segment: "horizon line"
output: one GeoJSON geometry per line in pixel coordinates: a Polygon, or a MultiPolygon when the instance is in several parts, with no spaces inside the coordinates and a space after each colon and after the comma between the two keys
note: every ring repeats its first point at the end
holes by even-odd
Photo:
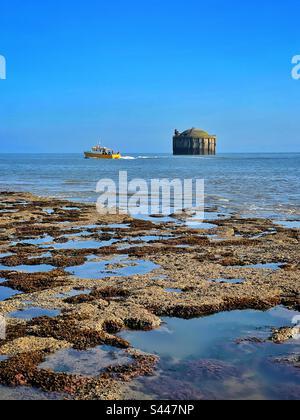
{"type": "MultiPolygon", "coordinates": [[[[83,152],[26,152],[4,152],[0,151],[0,155],[38,155],[46,154],[49,155],[72,155],[83,154],[83,152]]],[[[278,151],[274,152],[268,151],[260,151],[246,152],[248,151],[234,152],[229,151],[227,152],[220,152],[213,156],[228,154],[236,154],[234,155],[243,154],[300,154],[300,150],[298,151],[278,151]]],[[[160,155],[168,155],[176,157],[204,157],[207,155],[180,155],[174,156],[172,152],[158,152],[155,151],[151,152],[124,152],[123,157],[129,154],[140,155],[149,155],[153,154],[160,155]]]]}

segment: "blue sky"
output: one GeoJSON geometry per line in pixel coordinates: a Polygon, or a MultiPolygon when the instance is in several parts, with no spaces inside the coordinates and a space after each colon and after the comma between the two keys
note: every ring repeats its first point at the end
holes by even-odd
{"type": "Polygon", "coordinates": [[[173,129],[183,130],[196,125],[219,136],[219,152],[255,152],[300,151],[300,81],[291,79],[292,57],[300,53],[299,18],[300,0],[273,1],[199,0],[118,0],[106,1],[98,0],[72,1],[2,0],[0,19],[0,53],[7,59],[7,80],[0,80],[0,152],[80,152],[89,148],[101,138],[105,144],[127,152],[170,152],[173,129]]]}

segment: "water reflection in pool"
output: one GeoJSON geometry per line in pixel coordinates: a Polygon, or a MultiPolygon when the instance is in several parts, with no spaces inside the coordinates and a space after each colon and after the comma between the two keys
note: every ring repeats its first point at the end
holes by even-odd
{"type": "Polygon", "coordinates": [[[111,366],[121,366],[128,365],[132,362],[132,358],[128,355],[124,351],[114,347],[106,346],[98,346],[96,348],[84,351],[80,351],[73,349],[64,349],[48,357],[44,363],[38,367],[42,369],[49,369],[55,372],[94,377],[99,375],[107,368],[111,366]]]}
{"type": "Polygon", "coordinates": [[[80,266],[72,267],[68,268],[66,271],[74,275],[79,278],[88,279],[101,279],[109,277],[124,277],[138,275],[145,275],[158,268],[160,268],[159,266],[149,261],[141,260],[130,260],[125,256],[120,256],[112,259],[108,261],[100,261],[94,260],[93,261],[94,257],[90,257],[86,263],[80,266]]]}
{"type": "Polygon", "coordinates": [[[0,265],[0,271],[12,271],[28,273],[42,273],[49,272],[55,269],[55,267],[50,265],[42,264],[40,265],[28,265],[12,266],[8,266],[0,265]]]}
{"type": "Polygon", "coordinates": [[[7,287],[0,286],[0,301],[3,301],[12,297],[19,294],[21,293],[19,292],[7,287]]]}
{"type": "Polygon", "coordinates": [[[35,307],[31,307],[33,308],[29,308],[10,313],[8,317],[13,318],[27,320],[31,320],[35,318],[42,317],[55,317],[61,314],[60,310],[53,310],[35,307]]]}
{"type": "Polygon", "coordinates": [[[163,328],[149,332],[124,332],[120,335],[127,340],[135,347],[147,352],[159,355],[161,359],[157,375],[153,378],[143,378],[136,381],[130,387],[131,391],[138,394],[139,398],[176,399],[284,399],[300,397],[300,375],[295,371],[273,363],[272,358],[292,353],[299,349],[299,342],[292,341],[282,345],[278,345],[268,342],[261,344],[255,344],[251,343],[237,344],[236,340],[247,337],[259,337],[266,340],[270,335],[271,328],[291,325],[293,317],[298,313],[279,307],[265,312],[251,310],[222,313],[198,319],[186,320],[171,318],[165,318],[163,328]]]}

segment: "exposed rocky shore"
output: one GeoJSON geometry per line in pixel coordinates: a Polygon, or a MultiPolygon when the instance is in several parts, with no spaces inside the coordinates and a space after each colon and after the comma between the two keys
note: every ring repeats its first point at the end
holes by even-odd
{"type": "MultiPolygon", "coordinates": [[[[155,355],[142,353],[139,349],[133,349],[129,343],[117,334],[127,329],[148,331],[159,327],[164,316],[188,319],[238,309],[250,309],[265,310],[280,305],[299,311],[300,305],[300,292],[299,229],[289,229],[274,224],[271,220],[245,219],[235,215],[208,221],[211,227],[187,228],[184,222],[188,214],[173,215],[180,223],[165,222],[137,220],[123,215],[109,216],[99,215],[93,205],[69,202],[64,200],[37,197],[26,193],[0,193],[0,287],[14,292],[11,297],[0,302],[0,314],[7,319],[6,339],[0,340],[0,383],[4,386],[32,387],[64,398],[85,399],[115,399],[126,398],[126,383],[137,377],[154,374],[158,360],[155,355]],[[118,350],[121,361],[107,366],[95,376],[53,371],[42,366],[50,356],[67,349],[86,351],[101,346],[108,346],[118,350]],[[32,316],[32,310],[40,311],[41,316],[32,316]],[[30,316],[22,316],[28,311],[30,316]]],[[[288,324],[285,330],[273,331],[272,341],[279,343],[292,338],[298,331],[288,324]]]]}

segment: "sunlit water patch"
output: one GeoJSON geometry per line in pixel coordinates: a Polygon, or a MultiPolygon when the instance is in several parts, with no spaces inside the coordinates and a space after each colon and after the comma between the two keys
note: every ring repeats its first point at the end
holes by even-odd
{"type": "Polygon", "coordinates": [[[207,230],[213,229],[217,227],[216,225],[201,221],[202,220],[198,220],[188,219],[185,223],[186,226],[190,228],[196,229],[200,229],[207,230]]]}
{"type": "Polygon", "coordinates": [[[142,243],[140,244],[126,244],[117,246],[117,250],[126,250],[134,248],[141,248],[145,246],[146,245],[142,243]]]}
{"type": "Polygon", "coordinates": [[[87,230],[83,230],[83,231],[77,233],[69,234],[65,236],[66,238],[83,237],[87,237],[92,235],[92,233],[87,230]]]}
{"type": "Polygon", "coordinates": [[[68,268],[66,271],[75,276],[79,278],[88,279],[101,279],[109,277],[125,277],[137,275],[145,275],[158,268],[160,268],[159,266],[149,261],[141,260],[129,260],[125,257],[117,257],[112,259],[108,261],[93,261],[91,256],[86,263],[80,266],[72,267],[68,268]],[[110,268],[110,266],[119,265],[117,264],[125,265],[122,267],[110,268]]]}
{"type": "Polygon", "coordinates": [[[126,238],[126,240],[131,239],[134,241],[136,241],[145,243],[154,242],[165,240],[169,240],[174,239],[174,236],[172,235],[145,235],[143,236],[139,236],[130,238],[126,238]]]}
{"type": "Polygon", "coordinates": [[[168,276],[166,275],[158,275],[153,277],[152,276],[151,280],[156,281],[160,281],[167,280],[168,278],[168,276]]]}
{"type": "Polygon", "coordinates": [[[241,268],[258,269],[264,269],[275,270],[273,271],[279,270],[283,265],[284,267],[285,263],[280,262],[282,263],[269,263],[253,264],[249,265],[241,266],[241,268]]]}
{"type": "Polygon", "coordinates": [[[48,235],[47,235],[40,238],[26,239],[18,241],[13,243],[13,245],[23,244],[24,245],[37,245],[35,246],[44,245],[50,243],[53,241],[53,237],[48,235]]]}
{"type": "Polygon", "coordinates": [[[280,399],[295,398],[300,385],[300,377],[295,370],[288,370],[284,367],[278,367],[272,362],[273,358],[285,354],[291,354],[299,349],[299,342],[294,340],[282,345],[277,345],[268,341],[260,344],[255,344],[248,342],[239,345],[236,341],[242,338],[257,337],[267,339],[271,333],[271,329],[291,325],[293,317],[299,313],[279,307],[265,312],[249,310],[228,312],[193,320],[185,320],[173,318],[163,318],[164,324],[160,329],[149,332],[127,331],[120,334],[123,338],[127,340],[135,347],[149,353],[157,354],[160,358],[160,362],[157,374],[151,378],[142,378],[136,381],[130,386],[131,390],[146,398],[161,399],[280,399]]]}
{"type": "Polygon", "coordinates": [[[213,242],[221,242],[226,240],[226,238],[222,237],[219,236],[215,234],[210,234],[212,235],[207,235],[208,240],[209,239],[213,242]]]}
{"type": "Polygon", "coordinates": [[[104,225],[103,227],[116,230],[121,229],[130,229],[130,224],[110,224],[108,225],[104,225]]]}
{"type": "Polygon", "coordinates": [[[31,320],[35,318],[44,317],[57,317],[62,312],[59,310],[55,310],[45,309],[37,307],[31,307],[33,308],[29,308],[10,313],[8,317],[13,318],[27,320],[31,320]]]}
{"type": "Polygon", "coordinates": [[[110,246],[119,241],[113,239],[111,240],[104,241],[88,240],[83,241],[75,240],[71,240],[65,243],[55,243],[51,244],[51,247],[58,250],[82,249],[97,249],[110,246]]]}
{"type": "Polygon", "coordinates": [[[212,279],[211,281],[212,283],[223,284],[243,284],[245,281],[245,279],[233,279],[219,278],[217,279],[212,279]]]}
{"type": "Polygon", "coordinates": [[[55,269],[55,267],[50,265],[42,264],[40,265],[27,265],[13,266],[7,267],[9,266],[0,265],[0,271],[14,271],[28,273],[42,273],[49,272],[55,269]]]}
{"type": "Polygon", "coordinates": [[[86,225],[78,226],[78,229],[92,230],[96,230],[101,231],[101,230],[103,226],[104,225],[96,224],[88,224],[90,225],[86,225]]]}
{"type": "Polygon", "coordinates": [[[33,256],[28,257],[29,260],[38,259],[51,258],[52,256],[51,252],[47,252],[45,253],[33,256]]]}
{"type": "Polygon", "coordinates": [[[58,294],[54,297],[61,299],[63,299],[71,297],[75,297],[81,295],[88,295],[91,291],[90,289],[78,290],[72,289],[74,290],[72,290],[68,292],[58,294]]]}
{"type": "MultiPolygon", "coordinates": [[[[275,235],[277,233],[276,229],[269,229],[269,230],[253,236],[250,238],[254,239],[258,239],[263,238],[269,236],[275,235]]],[[[236,236],[238,236],[237,234],[236,236]]],[[[241,236],[242,238],[242,235],[241,236]]]]}
{"type": "Polygon", "coordinates": [[[7,287],[0,286],[0,301],[3,301],[19,294],[21,293],[19,292],[7,287]]]}
{"type": "Polygon", "coordinates": [[[0,209],[0,214],[12,214],[18,212],[18,210],[12,210],[2,209],[1,211],[0,209]]]}
{"type": "Polygon", "coordinates": [[[205,211],[203,220],[207,221],[211,221],[223,219],[228,218],[228,215],[222,214],[218,212],[206,212],[205,211]]]}
{"type": "Polygon", "coordinates": [[[300,221],[276,221],[275,224],[279,225],[279,226],[291,229],[300,229],[300,221]]]}
{"type": "Polygon", "coordinates": [[[143,215],[139,214],[141,215],[134,215],[133,217],[136,219],[145,221],[149,221],[153,223],[153,224],[170,223],[176,223],[176,221],[173,217],[169,216],[164,216],[162,215],[158,217],[155,215],[149,215],[145,214],[143,215]]]}
{"type": "Polygon", "coordinates": [[[184,249],[189,249],[194,248],[190,245],[186,245],[182,244],[184,245],[176,245],[175,248],[184,249]]]}
{"type": "Polygon", "coordinates": [[[62,210],[65,211],[77,211],[82,210],[78,207],[75,207],[70,206],[66,207],[63,207],[62,210]]]}
{"type": "Polygon", "coordinates": [[[49,215],[51,215],[55,213],[55,210],[53,209],[44,209],[43,211],[49,215]]]}
{"type": "Polygon", "coordinates": [[[62,350],[48,357],[45,362],[38,367],[42,369],[48,369],[60,373],[64,373],[89,377],[95,377],[104,372],[106,368],[113,366],[124,366],[128,365],[132,362],[132,358],[126,354],[123,350],[108,346],[101,346],[85,351],[81,351],[70,349],[62,350]]]}
{"type": "Polygon", "coordinates": [[[182,289],[172,288],[167,288],[166,287],[165,292],[173,294],[180,294],[184,291],[182,289]]]}
{"type": "Polygon", "coordinates": [[[4,254],[0,254],[0,260],[3,258],[5,258],[13,256],[15,254],[9,253],[2,253],[4,254]]]}

